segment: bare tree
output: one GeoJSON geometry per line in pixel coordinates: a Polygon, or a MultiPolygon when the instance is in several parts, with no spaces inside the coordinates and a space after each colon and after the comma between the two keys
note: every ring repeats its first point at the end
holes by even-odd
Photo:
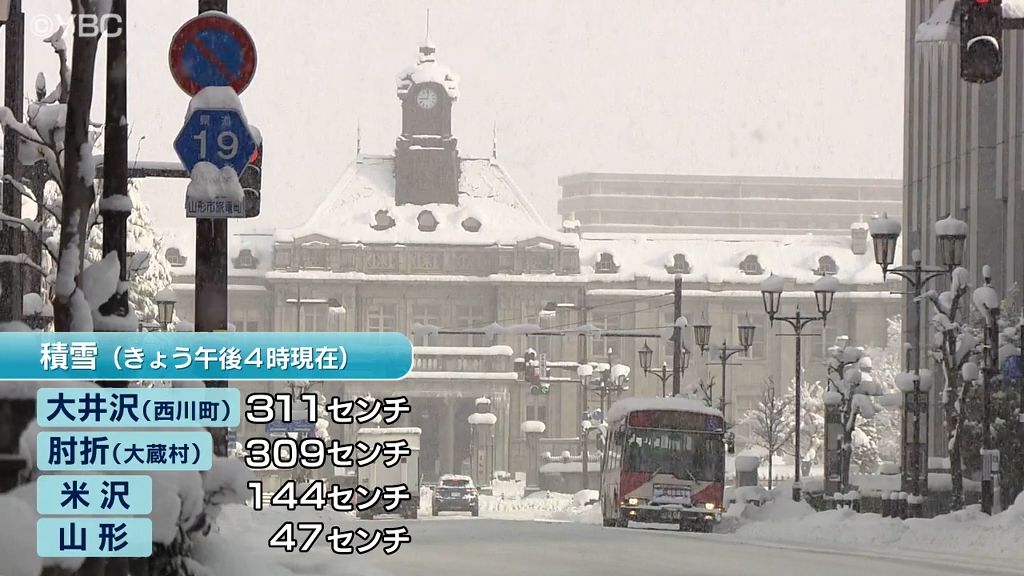
{"type": "MultiPolygon", "coordinates": [[[[91,312],[80,286],[88,235],[89,215],[95,202],[95,164],[92,153],[93,147],[89,118],[93,97],[95,65],[99,35],[86,35],[76,26],[73,43],[72,66],[69,85],[64,150],[61,227],[59,241],[58,272],[54,293],[54,331],[65,332],[92,326],[91,312]]],[[[72,13],[76,18],[86,14],[97,14],[102,3],[95,0],[73,0],[72,13]]]]}
{"type": "Polygon", "coordinates": [[[790,415],[793,410],[793,397],[779,394],[772,378],[769,377],[763,384],[761,399],[758,405],[743,416],[742,422],[750,425],[753,443],[764,448],[768,451],[768,488],[772,489],[773,473],[773,457],[782,452],[792,442],[794,434],[794,427],[790,415]]]}

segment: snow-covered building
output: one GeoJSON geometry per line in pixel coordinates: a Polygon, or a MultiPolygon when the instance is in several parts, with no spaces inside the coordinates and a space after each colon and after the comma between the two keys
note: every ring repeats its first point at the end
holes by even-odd
{"type": "MultiPolygon", "coordinates": [[[[397,91],[404,119],[394,155],[358,155],[303,225],[270,233],[233,236],[229,268],[230,322],[244,331],[396,331],[408,334],[416,346],[414,371],[402,382],[324,383],[324,393],[340,395],[409,396],[415,409],[405,424],[422,428],[421,466],[427,477],[459,471],[469,451],[469,417],[479,396],[491,398],[490,411],[495,414],[495,470],[526,470],[522,421],[544,421],[547,441],[576,437],[581,410],[578,383],[552,383],[550,395],[533,395],[514,370],[514,360],[530,347],[545,355],[554,376],[574,376],[581,351],[592,361],[633,365],[629,394],[651,396],[662,393],[656,378],[644,376],[636,361],[642,339],[602,337],[463,334],[429,336],[413,330],[416,324],[479,331],[492,324],[574,329],[583,322],[578,307],[588,309],[588,323],[600,329],[635,329],[658,333],[673,325],[671,287],[675,275],[683,276],[685,315],[694,320],[704,314],[714,326],[713,337],[735,343],[736,325],[747,316],[759,326],[753,348],[741,367],[730,367],[730,421],[757,402],[761,381],[770,374],[781,384],[792,378],[792,340],[771,337],[757,285],[770,272],[789,277],[787,307],[799,302],[806,311],[815,309],[809,286],[823,274],[835,275],[843,288],[825,333],[828,339],[843,333],[864,345],[885,343],[886,317],[899,311],[870,254],[866,226],[855,224],[836,234],[779,236],[682,234],[651,236],[608,233],[583,234],[549,228],[505,169],[495,159],[462,157],[451,131],[451,108],[459,94],[458,77],[436,62],[432,44],[421,46],[418,65],[400,74],[397,91]],[[543,311],[547,303],[563,304],[557,312],[543,311]]],[[[164,239],[183,318],[191,317],[194,240],[186,233],[164,239]]],[[[719,369],[694,357],[684,381],[686,388],[719,369]]],[[[805,364],[811,377],[820,377],[823,345],[819,338],[804,345],[813,351],[805,364]]],[[[651,342],[657,365],[669,360],[670,344],[651,342]]],[[[266,214],[252,224],[272,228],[266,214]]],[[[239,435],[263,433],[254,428],[239,435]]]]}
{"type": "Polygon", "coordinates": [[[566,229],[577,228],[582,232],[653,233],[730,233],[741,230],[749,234],[844,234],[852,222],[867,221],[874,215],[885,213],[898,217],[902,204],[902,186],[899,180],[873,179],[739,176],[711,176],[660,174],[575,173],[558,178],[562,192],[558,207],[566,229]]]}

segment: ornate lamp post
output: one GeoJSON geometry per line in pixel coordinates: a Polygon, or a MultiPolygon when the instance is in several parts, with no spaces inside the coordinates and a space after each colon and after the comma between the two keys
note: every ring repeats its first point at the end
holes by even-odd
{"type": "MultiPolygon", "coordinates": [[[[756,327],[752,324],[748,314],[742,323],[738,326],[739,346],[729,346],[724,338],[721,345],[716,352],[717,356],[716,361],[720,363],[722,376],[721,409],[724,419],[726,407],[726,378],[728,361],[735,355],[748,352],[753,344],[756,327]]],[[[703,353],[708,353],[710,344],[711,325],[702,320],[702,324],[694,325],[695,340],[703,353]]]]}
{"type": "MultiPolygon", "coordinates": [[[[645,375],[653,375],[661,382],[662,388],[662,397],[667,397],[666,383],[673,378],[672,372],[668,367],[666,362],[663,363],[659,371],[651,371],[651,364],[653,357],[653,351],[648,345],[645,340],[643,346],[638,352],[640,365],[645,375]]],[[[680,381],[689,366],[690,355],[689,351],[684,345],[681,350],[681,370],[680,381]]]]}
{"type": "Polygon", "coordinates": [[[962,264],[968,228],[966,223],[950,216],[935,223],[935,228],[940,266],[923,265],[920,250],[914,249],[911,253],[912,265],[893,267],[898,240],[901,233],[901,224],[884,214],[870,222],[869,227],[872,238],[876,263],[882,268],[883,277],[893,274],[905,280],[911,291],[904,293],[912,298],[908,312],[909,344],[905,361],[907,371],[916,375],[913,391],[904,395],[904,422],[913,425],[912,439],[909,444],[905,436],[902,441],[903,490],[919,497],[927,490],[927,474],[922,465],[928,452],[927,438],[922,429],[927,430],[929,414],[929,400],[920,385],[921,332],[922,294],[929,281],[945,276],[962,264]]]}
{"type": "Polygon", "coordinates": [[[176,302],[176,296],[173,290],[169,288],[165,288],[156,294],[155,299],[158,309],[157,321],[161,326],[163,331],[167,331],[168,327],[173,321],[176,302]]]}
{"type": "Polygon", "coordinates": [[[795,406],[794,461],[795,477],[792,494],[794,501],[801,501],[801,466],[800,443],[801,403],[802,371],[801,346],[803,329],[813,322],[821,321],[824,326],[832,308],[834,296],[839,286],[838,281],[833,276],[824,276],[815,283],[813,288],[817,310],[820,316],[802,316],[798,305],[794,316],[778,316],[781,303],[781,297],[785,287],[785,280],[773,274],[762,282],[760,286],[765,310],[772,325],[777,320],[785,323],[793,328],[795,339],[795,387],[796,393],[795,406]]]}

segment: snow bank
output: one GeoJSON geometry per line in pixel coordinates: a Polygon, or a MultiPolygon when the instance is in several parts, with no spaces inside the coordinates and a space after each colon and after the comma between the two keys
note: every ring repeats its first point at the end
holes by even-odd
{"type": "Polygon", "coordinates": [[[468,419],[468,423],[472,425],[495,425],[497,421],[497,415],[490,413],[474,413],[469,415],[468,419]]]}
{"type": "Polygon", "coordinates": [[[525,421],[520,425],[521,432],[526,433],[534,433],[541,434],[545,432],[546,426],[544,422],[538,421],[525,421]]]}
{"type": "Polygon", "coordinates": [[[1021,560],[1020,544],[1024,539],[1024,497],[1018,497],[1017,502],[1002,513],[990,517],[981,513],[978,506],[930,519],[912,519],[884,518],[877,514],[859,514],[850,510],[834,510],[815,512],[805,503],[795,503],[788,497],[790,486],[786,485],[774,492],[774,500],[761,507],[744,507],[739,516],[735,533],[739,537],[765,541],[805,544],[809,543],[845,547],[868,547],[881,553],[885,548],[919,551],[949,555],[1001,558],[1021,560]]]}
{"type": "Polygon", "coordinates": [[[627,398],[617,402],[610,407],[606,416],[606,421],[611,422],[623,419],[629,412],[645,410],[665,410],[688,411],[708,415],[721,417],[721,412],[716,409],[708,407],[702,402],[687,398],[627,398]]]}

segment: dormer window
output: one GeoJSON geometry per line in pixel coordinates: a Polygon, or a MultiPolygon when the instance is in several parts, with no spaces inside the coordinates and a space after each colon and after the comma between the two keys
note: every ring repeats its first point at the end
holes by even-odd
{"type": "Polygon", "coordinates": [[[464,219],[461,224],[464,230],[469,232],[474,233],[478,232],[481,228],[482,224],[479,220],[473,217],[469,217],[464,219]]]}
{"type": "Polygon", "coordinates": [[[594,265],[595,272],[601,274],[610,274],[618,272],[620,266],[615,262],[614,257],[611,253],[605,252],[600,254],[598,259],[594,265]]]}
{"type": "Polygon", "coordinates": [[[742,262],[739,265],[740,270],[745,274],[750,275],[762,275],[764,271],[756,255],[751,254],[746,256],[742,262]]]}
{"type": "Polygon", "coordinates": [[[666,271],[670,274],[691,274],[691,267],[684,254],[680,253],[677,253],[673,255],[672,263],[666,266],[666,271]]]}
{"type": "Polygon", "coordinates": [[[838,267],[834,259],[831,256],[825,255],[818,259],[818,267],[814,272],[818,275],[822,276],[829,275],[835,275],[838,271],[838,267]]]}
{"type": "Polygon", "coordinates": [[[258,261],[254,256],[251,249],[241,249],[234,263],[236,269],[256,269],[258,261]]]}
{"type": "Polygon", "coordinates": [[[374,216],[374,222],[371,226],[371,228],[378,231],[390,229],[396,225],[395,219],[391,216],[387,210],[378,210],[374,216]]]}
{"type": "Polygon", "coordinates": [[[438,225],[438,221],[431,211],[427,210],[423,210],[417,217],[418,229],[424,232],[431,232],[435,231],[438,225]]]}
{"type": "Polygon", "coordinates": [[[172,267],[184,267],[187,262],[187,257],[183,256],[178,248],[172,247],[165,250],[165,258],[172,267]]]}

